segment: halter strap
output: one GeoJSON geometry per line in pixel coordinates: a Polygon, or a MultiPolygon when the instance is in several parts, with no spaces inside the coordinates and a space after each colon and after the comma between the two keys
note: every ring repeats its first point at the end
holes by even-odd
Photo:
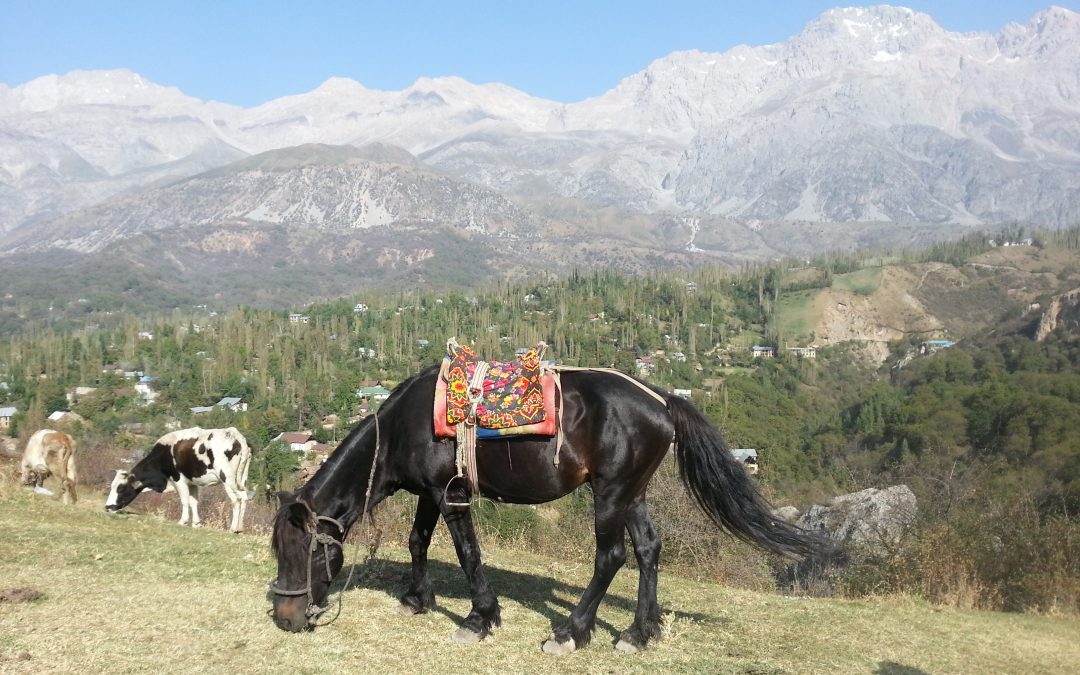
{"type": "Polygon", "coordinates": [[[318,522],[323,521],[335,525],[344,537],[345,529],[341,522],[331,517],[317,514],[312,507],[305,502],[300,501],[308,510],[312,517],[305,523],[305,529],[311,537],[308,552],[306,587],[299,589],[283,589],[277,586],[276,579],[270,583],[270,589],[273,594],[289,597],[307,595],[308,603],[306,613],[309,618],[316,616],[321,613],[313,600],[312,569],[313,557],[320,544],[324,547],[324,561],[328,580],[332,579],[329,561],[329,547],[333,544],[344,551],[343,543],[330,535],[318,531],[318,522]]]}

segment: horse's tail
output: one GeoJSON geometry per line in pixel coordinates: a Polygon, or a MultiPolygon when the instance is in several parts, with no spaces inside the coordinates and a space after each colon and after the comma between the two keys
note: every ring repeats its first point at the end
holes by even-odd
{"type": "Polygon", "coordinates": [[[676,456],[681,479],[701,507],[717,525],[732,535],[765,550],[792,558],[809,558],[825,552],[826,544],[812,533],[790,524],[772,515],[772,507],[760,493],[744,470],[732,456],[721,434],[693,405],[679,397],[670,395],[665,398],[675,427],[676,456]]]}

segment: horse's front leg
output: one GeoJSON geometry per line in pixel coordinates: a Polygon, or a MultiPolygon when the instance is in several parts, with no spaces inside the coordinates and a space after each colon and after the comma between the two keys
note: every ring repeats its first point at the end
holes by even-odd
{"type": "Polygon", "coordinates": [[[423,613],[435,607],[435,599],[428,571],[428,550],[434,529],[439,518],[439,510],[435,501],[429,495],[420,495],[418,502],[413,527],[409,537],[409,547],[412,563],[412,580],[410,588],[400,599],[400,609],[403,614],[410,615],[423,613]]]}
{"type": "Polygon", "coordinates": [[[482,567],[480,551],[469,508],[445,507],[442,515],[452,535],[460,564],[469,582],[472,599],[472,609],[453,636],[453,641],[461,643],[476,643],[490,634],[492,628],[501,625],[500,609],[496,595],[490,588],[482,567]]]}

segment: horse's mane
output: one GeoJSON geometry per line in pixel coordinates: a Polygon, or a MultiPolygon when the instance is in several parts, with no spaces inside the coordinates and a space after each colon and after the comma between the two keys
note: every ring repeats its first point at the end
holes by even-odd
{"type": "MultiPolygon", "coordinates": [[[[360,422],[347,436],[304,486],[297,490],[296,495],[298,499],[310,501],[316,491],[348,461],[354,449],[359,446],[376,421],[376,414],[371,414],[364,418],[360,422]]],[[[416,381],[428,375],[440,366],[435,365],[426,368],[410,376],[394,388],[379,409],[381,423],[386,424],[388,415],[393,415],[396,408],[402,404],[402,398],[409,392],[416,381]]],[[[286,525],[280,521],[287,519],[287,509],[280,508],[275,519],[271,545],[276,552],[281,537],[280,533],[286,525]]],[[[366,482],[366,476],[362,479],[366,482]]]]}

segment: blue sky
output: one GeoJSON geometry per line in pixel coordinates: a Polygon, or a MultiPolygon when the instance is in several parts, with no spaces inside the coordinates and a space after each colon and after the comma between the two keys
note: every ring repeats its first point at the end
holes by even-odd
{"type": "MultiPolygon", "coordinates": [[[[251,107],[277,97],[309,91],[331,76],[349,77],[372,89],[401,90],[422,76],[457,75],[475,83],[502,82],[535,96],[571,103],[602,93],[656,59],[678,50],[724,51],[738,44],[759,45],[780,42],[797,33],[807,21],[829,8],[861,3],[802,0],[740,2],[665,0],[574,0],[439,2],[423,0],[284,1],[188,0],[0,0],[0,82],[13,87],[43,75],[77,70],[128,68],[159,84],[177,87],[192,96],[251,107]]],[[[1008,22],[1026,23],[1036,12],[1053,3],[1080,12],[1080,0],[1032,2],[1017,0],[950,1],[897,3],[930,14],[947,30],[997,32],[1008,22]]]]}

